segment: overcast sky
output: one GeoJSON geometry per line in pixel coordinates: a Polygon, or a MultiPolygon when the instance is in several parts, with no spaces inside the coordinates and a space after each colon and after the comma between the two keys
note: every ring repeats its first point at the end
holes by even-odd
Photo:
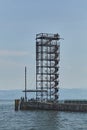
{"type": "Polygon", "coordinates": [[[61,46],[60,49],[60,83],[59,87],[62,88],[87,88],[87,0],[0,0],[0,89],[23,89],[24,87],[24,70],[25,64],[27,67],[27,76],[28,88],[34,88],[35,86],[35,38],[36,34],[41,32],[46,33],[59,33],[62,38],[64,38],[65,39],[60,41],[61,46]]]}

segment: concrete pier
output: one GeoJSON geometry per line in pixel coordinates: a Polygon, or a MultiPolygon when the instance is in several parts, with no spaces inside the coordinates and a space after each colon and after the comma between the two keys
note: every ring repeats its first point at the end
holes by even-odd
{"type": "Polygon", "coordinates": [[[24,102],[26,101],[20,103],[20,110],[50,110],[63,111],[78,112],[87,112],[87,103],[84,103],[82,102],[83,103],[79,102],[81,103],[77,102],[73,102],[69,103],[71,102],[67,102],[59,103],[61,102],[57,103],[47,102],[42,102],[30,101],[24,102]]]}

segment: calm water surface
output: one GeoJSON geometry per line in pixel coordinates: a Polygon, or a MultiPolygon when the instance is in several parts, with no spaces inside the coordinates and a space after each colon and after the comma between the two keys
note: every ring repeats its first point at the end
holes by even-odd
{"type": "Polygon", "coordinates": [[[21,111],[15,112],[14,109],[14,102],[12,101],[0,101],[0,130],[87,130],[87,113],[75,113],[65,112],[49,111],[21,111]]]}

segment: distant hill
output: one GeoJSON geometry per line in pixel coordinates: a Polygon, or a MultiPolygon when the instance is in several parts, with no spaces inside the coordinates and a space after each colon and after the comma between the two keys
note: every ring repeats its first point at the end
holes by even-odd
{"type": "Polygon", "coordinates": [[[87,89],[78,89],[80,88],[74,89],[76,88],[72,89],[67,89],[63,88],[65,89],[59,89],[59,97],[60,101],[62,99],[87,99],[87,89]]]}
{"type": "MultiPolygon", "coordinates": [[[[65,89],[61,88],[63,89],[59,89],[59,98],[60,100],[69,99],[87,99],[87,89],[67,89],[63,88],[65,89]]],[[[8,100],[21,99],[19,98],[24,96],[24,92],[23,94],[22,90],[0,90],[0,100],[8,100]]],[[[31,98],[35,97],[35,94],[31,93],[30,95],[28,92],[28,97],[31,98]]]]}

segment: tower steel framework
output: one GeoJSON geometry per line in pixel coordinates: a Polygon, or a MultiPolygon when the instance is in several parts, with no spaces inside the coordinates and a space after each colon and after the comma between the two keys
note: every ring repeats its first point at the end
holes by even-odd
{"type": "Polygon", "coordinates": [[[58,42],[60,38],[59,34],[55,34],[39,33],[41,34],[36,34],[36,90],[41,90],[36,92],[36,100],[45,101],[43,100],[48,101],[48,100],[53,101],[57,101],[58,99],[58,94],[59,86],[58,88],[59,82],[59,68],[60,52],[60,43],[58,42]]]}

